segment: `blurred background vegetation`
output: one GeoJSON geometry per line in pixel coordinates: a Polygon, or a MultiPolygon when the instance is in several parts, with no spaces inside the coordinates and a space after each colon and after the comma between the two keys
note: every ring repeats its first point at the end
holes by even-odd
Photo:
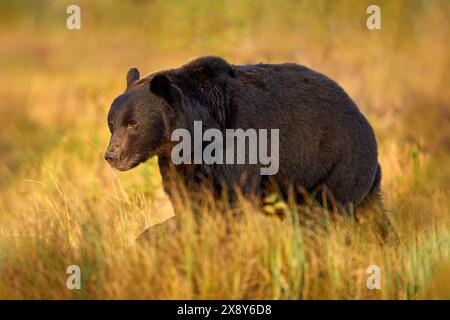
{"type": "MultiPolygon", "coordinates": [[[[450,2],[442,0],[366,1],[247,0],[181,1],[112,1],[0,0],[0,206],[0,297],[85,298],[125,297],[190,298],[299,298],[407,298],[448,296],[450,281],[448,270],[450,195],[450,56],[449,52],[450,2]],[[403,238],[404,257],[397,256],[398,248],[375,249],[347,248],[331,236],[325,235],[319,244],[339,247],[327,261],[318,259],[318,273],[308,273],[303,269],[277,270],[278,264],[293,262],[290,255],[261,260],[261,264],[246,265],[247,258],[274,249],[270,244],[224,265],[223,277],[245,274],[245,267],[261,270],[261,276],[202,290],[191,284],[193,275],[184,269],[168,269],[173,284],[155,294],[157,280],[150,272],[157,266],[141,253],[126,256],[126,251],[141,230],[172,215],[170,204],[161,189],[159,175],[154,159],[130,172],[116,173],[102,159],[109,137],[106,116],[111,101],[125,89],[125,74],[130,67],[137,66],[142,74],[178,66],[200,55],[220,55],[233,64],[293,62],[306,65],[331,77],[344,87],[373,125],[379,142],[385,200],[403,238]],[[351,284],[335,273],[369,264],[368,257],[378,257],[382,266],[396,265],[395,273],[402,274],[389,291],[373,294],[356,289],[364,277],[351,284]],[[64,266],[74,263],[88,266],[92,278],[105,284],[102,288],[71,295],[64,287],[64,266]],[[368,30],[366,26],[368,4],[378,4],[381,9],[382,30],[368,30]],[[66,7],[76,3],[81,9],[81,30],[67,30],[66,7]],[[282,277],[297,275],[294,281],[301,296],[288,294],[282,277]],[[344,259],[339,253],[347,256],[363,254],[350,266],[337,264],[344,259]],[[112,266],[131,272],[123,279],[113,278],[112,266]],[[131,290],[124,284],[129,279],[147,282],[131,290]],[[111,259],[119,252],[125,255],[133,266],[111,259]],[[318,284],[312,290],[311,281],[318,284]]],[[[182,257],[209,263],[229,256],[214,240],[206,241],[211,247],[188,253],[159,258],[170,263],[182,257]]],[[[309,250],[305,249],[301,266],[311,265],[309,250]]],[[[205,282],[204,264],[197,267],[205,282]]],[[[248,243],[262,240],[256,237],[244,240],[248,243]]],[[[293,244],[285,239],[273,238],[285,244],[293,244]]],[[[220,278],[213,269],[211,279],[220,278]]]]}

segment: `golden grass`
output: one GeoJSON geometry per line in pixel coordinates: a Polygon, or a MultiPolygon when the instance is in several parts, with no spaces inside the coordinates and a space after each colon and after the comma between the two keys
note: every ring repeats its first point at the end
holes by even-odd
{"type": "Polygon", "coordinates": [[[449,73],[450,59],[448,55],[450,4],[445,1],[381,1],[383,31],[368,31],[365,27],[365,2],[287,1],[274,3],[267,1],[216,1],[212,3],[189,1],[122,2],[114,6],[108,1],[79,1],[83,18],[81,31],[68,31],[65,27],[65,3],[59,2],[20,2],[1,2],[0,49],[0,113],[2,120],[0,135],[0,298],[15,299],[125,298],[334,299],[397,299],[450,298],[450,194],[449,73]],[[400,243],[380,245],[367,229],[343,218],[333,222],[323,218],[323,228],[306,225],[293,207],[288,210],[288,218],[281,221],[245,204],[242,219],[229,219],[213,211],[204,213],[199,224],[188,209],[181,217],[182,230],[169,239],[144,247],[136,245],[135,239],[142,230],[173,215],[170,203],[162,190],[155,158],[127,173],[113,171],[101,157],[110,137],[106,124],[106,113],[113,98],[123,90],[126,70],[135,64],[143,73],[179,65],[194,57],[207,54],[221,55],[233,63],[244,63],[293,61],[310,66],[334,78],[349,92],[372,123],[378,137],[383,176],[383,189],[386,205],[399,233],[400,243]],[[68,290],[66,268],[73,264],[80,265],[82,273],[82,290],[68,290]],[[366,268],[372,264],[381,266],[382,290],[368,290],[366,268]]]}

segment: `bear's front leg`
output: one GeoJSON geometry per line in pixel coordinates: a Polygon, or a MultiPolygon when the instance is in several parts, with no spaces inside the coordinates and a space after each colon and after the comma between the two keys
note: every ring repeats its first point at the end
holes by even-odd
{"type": "Polygon", "coordinates": [[[153,242],[158,239],[164,238],[165,237],[169,237],[175,233],[178,228],[178,220],[176,216],[174,216],[161,223],[155,225],[148,228],[140,234],[136,240],[140,244],[144,244],[153,242]]]}

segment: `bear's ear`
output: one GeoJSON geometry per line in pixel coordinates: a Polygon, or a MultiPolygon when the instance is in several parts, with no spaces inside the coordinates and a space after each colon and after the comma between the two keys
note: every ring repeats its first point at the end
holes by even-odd
{"type": "Polygon", "coordinates": [[[139,80],[140,76],[138,69],[133,67],[134,68],[129,69],[129,70],[126,77],[127,83],[127,90],[131,85],[132,83],[138,80],[139,80]]]}
{"type": "Polygon", "coordinates": [[[181,95],[180,91],[171,81],[166,75],[162,74],[156,74],[152,79],[150,83],[150,91],[154,94],[166,100],[171,105],[181,100],[181,95]]]}

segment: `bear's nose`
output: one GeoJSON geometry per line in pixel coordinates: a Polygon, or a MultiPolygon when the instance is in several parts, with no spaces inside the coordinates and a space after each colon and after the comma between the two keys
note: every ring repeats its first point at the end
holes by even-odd
{"type": "Polygon", "coordinates": [[[105,160],[109,162],[113,162],[117,161],[118,158],[116,154],[110,151],[107,151],[104,156],[105,160]]]}

